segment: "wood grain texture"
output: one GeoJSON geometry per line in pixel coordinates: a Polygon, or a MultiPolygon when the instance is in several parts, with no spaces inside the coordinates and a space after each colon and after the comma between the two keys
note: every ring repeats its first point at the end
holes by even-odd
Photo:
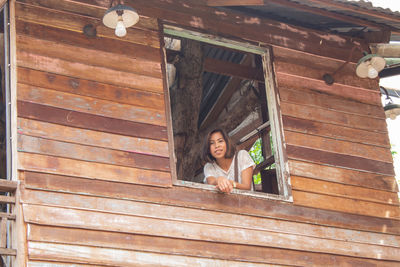
{"type": "Polygon", "coordinates": [[[72,263],[93,264],[97,266],[101,265],[114,266],[183,266],[239,266],[245,267],[248,266],[265,266],[263,264],[235,261],[222,260],[196,257],[189,257],[178,255],[167,255],[156,253],[132,251],[119,249],[112,249],[97,247],[92,247],[73,245],[69,245],[35,242],[30,242],[28,248],[28,258],[34,260],[41,260],[58,261],[72,263]]]}
{"type": "Polygon", "coordinates": [[[329,165],[329,166],[333,166],[352,169],[354,170],[367,171],[390,176],[394,176],[394,171],[393,164],[385,162],[374,160],[367,159],[359,157],[329,152],[313,149],[290,145],[287,145],[286,150],[290,159],[300,160],[329,165]]]}
{"type": "Polygon", "coordinates": [[[29,54],[36,54],[51,58],[55,58],[72,62],[84,64],[90,66],[107,68],[116,71],[122,71],[145,76],[157,78],[161,78],[160,59],[156,61],[150,61],[144,58],[135,57],[131,55],[120,55],[120,54],[103,51],[99,51],[92,48],[83,48],[73,44],[64,44],[59,41],[50,41],[38,39],[37,38],[23,35],[17,35],[17,53],[23,51],[29,54]]]}
{"type": "Polygon", "coordinates": [[[71,77],[25,68],[18,68],[17,74],[18,74],[18,83],[44,88],[56,90],[62,92],[91,97],[134,106],[145,107],[164,112],[165,111],[164,96],[163,94],[148,92],[125,87],[120,87],[88,80],[84,79],[78,79],[71,77]]]}
{"type": "Polygon", "coordinates": [[[339,140],[350,141],[355,143],[354,146],[357,143],[373,145],[388,148],[390,148],[389,138],[387,133],[368,131],[369,130],[356,129],[349,126],[342,126],[334,124],[323,122],[314,121],[306,119],[297,118],[289,116],[282,116],[283,124],[284,129],[289,131],[298,132],[306,134],[332,138],[339,140]]]}
{"type": "Polygon", "coordinates": [[[71,127],[28,119],[20,118],[18,120],[18,133],[20,134],[55,140],[71,143],[92,146],[105,148],[129,152],[143,154],[159,156],[164,157],[168,157],[168,143],[165,141],[161,141],[120,135],[71,127]]]}
{"type": "Polygon", "coordinates": [[[399,250],[398,248],[385,247],[337,241],[306,237],[301,238],[302,242],[298,242],[293,236],[280,234],[272,232],[263,233],[257,230],[232,228],[216,225],[205,225],[183,221],[169,221],[156,218],[147,218],[139,217],[79,210],[23,204],[24,210],[24,218],[27,223],[44,224],[49,225],[47,218],[53,218],[50,225],[78,228],[84,228],[96,230],[117,231],[124,228],[124,232],[169,237],[211,241],[217,242],[275,247],[336,254],[351,256],[361,256],[366,258],[392,260],[400,261],[399,250]]]}
{"type": "Polygon", "coordinates": [[[363,158],[375,160],[389,163],[393,163],[393,158],[391,154],[390,148],[384,148],[376,146],[350,142],[349,141],[337,140],[330,138],[323,137],[289,131],[285,131],[285,135],[286,143],[290,145],[303,147],[332,153],[336,153],[341,154],[363,158]]]}
{"type": "MultiPolygon", "coordinates": [[[[35,6],[42,7],[48,9],[53,9],[58,10],[65,13],[70,13],[82,16],[91,17],[101,20],[104,14],[108,7],[105,7],[97,5],[93,5],[83,4],[78,1],[71,2],[67,1],[49,0],[17,0],[17,2],[35,6]]],[[[137,24],[133,25],[132,27],[140,29],[145,29],[155,31],[157,31],[158,27],[157,20],[153,18],[147,17],[140,15],[140,19],[137,24]]]]}
{"type": "MultiPolygon", "coordinates": [[[[188,1],[176,0],[167,2],[149,1],[140,0],[135,2],[135,6],[141,14],[157,17],[175,24],[198,29],[202,31],[218,33],[224,36],[234,36],[255,42],[261,42],[265,44],[287,47],[329,57],[347,59],[349,50],[354,46],[350,39],[330,34],[312,31],[299,27],[292,26],[275,21],[255,16],[247,15],[236,11],[224,12],[219,11],[201,4],[199,1],[188,1]]],[[[93,2],[90,0],[85,0],[85,2],[93,2]]],[[[354,57],[354,61],[359,60],[354,57]]]]}
{"type": "MultiPolygon", "coordinates": [[[[275,46],[273,48],[275,70],[278,72],[302,76],[313,79],[322,80],[323,75],[327,73],[332,74],[342,66],[347,60],[330,59],[313,54],[303,52],[283,47],[275,46]]],[[[356,62],[349,62],[334,76],[335,84],[339,84],[352,86],[378,91],[379,88],[377,79],[362,79],[355,75],[356,62]]],[[[353,55],[360,58],[364,55],[358,50],[353,51],[353,55]]],[[[351,49],[343,53],[350,57],[351,49]]]]}
{"type": "Polygon", "coordinates": [[[68,126],[110,133],[136,137],[153,139],[167,141],[166,131],[166,127],[134,122],[123,120],[100,116],[58,108],[43,105],[20,101],[18,101],[18,116],[23,118],[32,119],[68,126]]]}
{"type": "MultiPolygon", "coordinates": [[[[127,42],[121,42],[121,39],[114,39],[97,36],[92,38],[87,38],[83,33],[55,27],[51,27],[51,25],[45,25],[17,20],[16,23],[16,28],[19,36],[23,35],[43,40],[84,48],[101,52],[105,52],[119,55],[120,56],[127,56],[136,59],[144,59],[150,62],[160,62],[160,57],[158,49],[144,44],[138,44],[127,42]]],[[[142,19],[138,22],[142,21],[142,19]]]]}
{"type": "Polygon", "coordinates": [[[97,231],[67,228],[41,226],[30,224],[29,240],[39,242],[53,242],[66,244],[87,245],[99,247],[112,248],[129,249],[138,251],[159,252],[166,254],[174,254],[190,256],[198,256],[229,260],[252,261],[273,264],[295,265],[308,266],[330,266],[337,265],[342,266],[346,264],[360,266],[367,264],[377,264],[380,266],[393,266],[395,262],[386,262],[328,254],[302,252],[293,250],[264,247],[231,244],[202,241],[151,236],[122,233],[97,231]]]}
{"type": "MultiPolygon", "coordinates": [[[[100,23],[100,19],[104,14],[96,19],[85,14],[76,14],[69,12],[65,12],[61,10],[56,10],[53,8],[57,8],[61,5],[66,6],[64,1],[58,1],[58,4],[53,1],[51,2],[55,5],[51,8],[42,8],[38,6],[30,5],[32,1],[28,4],[24,4],[19,2],[16,3],[16,19],[22,21],[28,22],[64,29],[81,33],[84,26],[88,24],[96,25],[97,35],[101,37],[105,37],[119,40],[119,38],[115,36],[114,30],[107,27],[100,23]]],[[[128,33],[124,39],[124,42],[131,42],[148,46],[159,48],[158,32],[153,30],[134,28],[127,28],[128,33]]],[[[85,4],[80,6],[85,8],[85,4]]],[[[154,19],[150,22],[154,24],[154,19]]]]}
{"type": "Polygon", "coordinates": [[[290,172],[292,176],[293,175],[334,182],[343,184],[348,185],[353,185],[362,188],[360,187],[375,189],[380,190],[384,190],[392,192],[398,192],[398,187],[396,182],[393,176],[389,176],[368,172],[364,172],[353,170],[321,165],[308,162],[297,161],[292,159],[289,163],[290,172]]]}
{"type": "Polygon", "coordinates": [[[22,135],[18,135],[18,151],[23,152],[41,154],[50,156],[74,159],[93,162],[129,167],[134,167],[144,169],[166,171],[170,170],[168,158],[147,155],[135,153],[125,152],[84,145],[61,142],[52,140],[28,136],[22,135]]]}
{"type": "Polygon", "coordinates": [[[298,75],[287,74],[282,72],[276,72],[276,78],[278,87],[300,88],[307,89],[328,94],[341,97],[348,100],[355,101],[362,103],[373,105],[380,107],[382,106],[379,91],[374,91],[354,86],[351,86],[340,84],[327,85],[322,79],[313,79],[305,77],[298,75]]]}
{"type": "Polygon", "coordinates": [[[292,221],[288,221],[270,218],[264,218],[240,214],[231,214],[218,211],[199,210],[193,208],[177,207],[165,205],[124,200],[122,199],[112,199],[93,196],[81,196],[77,199],[75,195],[56,192],[45,192],[38,190],[22,190],[22,202],[26,204],[60,207],[83,210],[87,210],[125,215],[131,215],[149,218],[156,217],[160,219],[176,221],[182,221],[205,224],[224,226],[234,228],[259,230],[291,235],[298,235],[297,239],[304,237],[312,237],[330,240],[345,241],[366,244],[387,246],[400,248],[400,237],[374,233],[363,232],[315,225],[292,221]]]}
{"type": "Polygon", "coordinates": [[[150,108],[140,107],[117,103],[110,101],[102,100],[90,97],[83,96],[36,87],[23,84],[18,84],[18,100],[31,103],[44,104],[48,106],[95,115],[117,119],[154,125],[161,126],[166,126],[165,116],[164,112],[156,111],[150,108]]]}
{"type": "Polygon", "coordinates": [[[383,119],[379,119],[363,116],[356,115],[323,109],[316,107],[300,105],[295,104],[281,101],[281,106],[282,114],[285,115],[298,118],[327,123],[334,124],[347,127],[375,132],[387,133],[386,121],[383,119]]]}
{"type": "Polygon", "coordinates": [[[295,104],[311,106],[329,110],[347,113],[351,114],[355,114],[373,118],[381,119],[385,120],[386,118],[382,106],[378,106],[366,104],[355,101],[349,100],[339,96],[331,95],[321,92],[309,90],[302,88],[297,87],[291,88],[280,86],[279,89],[280,97],[281,101],[289,102],[295,104]]]}
{"type": "Polygon", "coordinates": [[[33,54],[22,50],[18,50],[17,65],[20,67],[35,69],[46,72],[90,80],[103,83],[106,83],[118,86],[127,87],[158,93],[162,93],[163,91],[162,78],[149,77],[145,75],[136,74],[125,71],[114,70],[101,66],[94,66],[72,61],[48,57],[38,54],[33,54]]]}
{"type": "Polygon", "coordinates": [[[377,217],[388,218],[392,218],[400,221],[400,210],[399,205],[386,205],[373,202],[340,197],[325,195],[318,194],[314,193],[293,190],[294,204],[303,206],[312,207],[320,209],[325,209],[364,215],[377,217]]]}
{"type": "Polygon", "coordinates": [[[64,175],[83,177],[91,180],[95,179],[126,183],[137,183],[160,186],[171,186],[171,177],[169,172],[165,172],[127,167],[113,165],[94,162],[89,162],[64,158],[48,156],[39,154],[25,153],[20,152],[19,155],[18,170],[26,170],[64,175]]]}
{"type": "Polygon", "coordinates": [[[346,198],[363,200],[380,203],[387,204],[393,204],[399,206],[399,201],[397,193],[385,191],[363,188],[356,186],[352,186],[318,180],[301,177],[292,175],[291,178],[292,188],[295,190],[310,192],[346,198]]]}
{"type": "Polygon", "coordinates": [[[130,184],[120,184],[106,181],[82,179],[80,178],[32,172],[22,172],[26,188],[38,189],[62,191],[77,194],[82,194],[145,201],[154,203],[218,211],[223,211],[227,213],[242,214],[246,210],[246,214],[275,219],[329,226],[373,232],[400,235],[400,222],[397,220],[367,216],[296,206],[289,203],[284,203],[271,200],[252,198],[246,198],[235,195],[230,195],[220,194],[216,192],[182,187],[174,187],[167,189],[130,184]]]}

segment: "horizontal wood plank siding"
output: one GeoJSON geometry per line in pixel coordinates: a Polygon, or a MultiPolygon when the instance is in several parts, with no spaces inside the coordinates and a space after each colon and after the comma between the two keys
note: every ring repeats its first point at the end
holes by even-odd
{"type": "Polygon", "coordinates": [[[400,261],[400,214],[387,130],[376,81],[354,77],[354,69],[358,54],[338,74],[334,86],[327,86],[320,77],[326,72],[332,72],[343,63],[354,44],[349,38],[293,27],[272,20],[245,15],[235,11],[222,13],[195,0],[138,0],[125,2],[139,11],[141,21],[128,29],[125,38],[115,37],[114,30],[103,26],[101,20],[110,3],[104,0],[16,0],[16,19],[18,148],[18,174],[21,185],[21,200],[27,236],[26,254],[28,266],[290,266],[398,266],[400,261]],[[283,130],[294,201],[282,201],[232,194],[223,194],[210,190],[172,185],[167,125],[169,104],[165,102],[164,85],[160,44],[160,26],[165,22],[263,46],[267,44],[272,46],[274,70],[281,108],[283,130]],[[88,23],[96,25],[97,36],[89,39],[81,31],[88,23]]]}
{"type": "Polygon", "coordinates": [[[393,161],[390,149],[384,113],[380,101],[378,84],[370,80],[365,82],[358,78],[350,79],[348,72],[354,77],[354,67],[352,63],[334,77],[338,77],[332,86],[324,84],[321,76],[325,73],[332,73],[338,62],[299,52],[289,53],[287,49],[276,48],[274,52],[274,63],[281,103],[282,118],[286,145],[290,167],[294,204],[344,212],[389,218],[400,219],[399,201],[396,193],[398,189],[394,181],[393,161]],[[304,78],[310,82],[303,83],[304,78]],[[386,190],[393,190],[393,193],[386,190]]]}
{"type": "Polygon", "coordinates": [[[81,31],[83,26],[87,23],[96,21],[96,17],[84,16],[76,12],[62,12],[56,9],[43,7],[38,3],[19,1],[16,5],[16,31],[18,79],[17,87],[19,135],[18,139],[19,165],[20,170],[30,170],[81,177],[88,179],[104,179],[116,182],[150,184],[160,186],[170,186],[171,182],[165,113],[158,26],[154,19],[144,19],[144,24],[129,30],[130,36],[136,35],[136,40],[116,39],[112,30],[108,30],[105,26],[98,26],[99,36],[94,39],[86,37],[81,31]],[[100,27],[108,33],[102,35],[100,27]]]}

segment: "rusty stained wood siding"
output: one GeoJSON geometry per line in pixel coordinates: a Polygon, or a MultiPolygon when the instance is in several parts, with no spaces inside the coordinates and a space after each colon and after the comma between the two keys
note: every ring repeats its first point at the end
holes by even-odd
{"type": "Polygon", "coordinates": [[[333,70],[341,63],[318,56],[346,57],[350,44],[339,36],[325,41],[333,49],[322,49],[315,46],[324,36],[319,33],[310,33],[309,39],[304,40],[302,31],[267,20],[252,23],[246,16],[234,14],[215,14],[212,8],[202,6],[196,1],[134,1],[142,17],[139,24],[129,30],[123,41],[99,22],[109,2],[100,0],[61,1],[57,0],[19,0],[16,4],[18,103],[18,155],[20,166],[19,177],[22,183],[21,199],[27,230],[27,261],[30,266],[61,266],[74,264],[78,266],[131,266],[146,265],[169,266],[263,266],[268,265],[339,266],[397,266],[400,261],[400,223],[398,216],[397,188],[390,169],[389,147],[382,109],[379,105],[379,95],[374,82],[347,74],[339,77],[333,90],[319,82],[324,70],[333,70]],[[178,24],[229,36],[234,32],[245,40],[273,44],[276,76],[280,97],[293,191],[294,204],[182,187],[169,187],[171,182],[166,126],[166,120],[157,18],[178,24]],[[87,38],[80,32],[86,23],[98,23],[98,38],[87,38]],[[293,59],[304,59],[304,53],[298,51],[320,55],[308,58],[311,62],[300,64],[291,63],[293,59]],[[347,157],[345,162],[328,161],[338,155],[347,157]],[[357,165],[349,165],[349,159],[356,159],[357,165]]]}
{"type": "Polygon", "coordinates": [[[280,94],[282,117],[291,175],[294,203],[298,205],[385,218],[400,219],[400,212],[393,166],[384,113],[380,101],[380,95],[377,80],[361,79],[355,75],[355,64],[350,63],[335,76],[335,83],[330,86],[325,84],[321,77],[326,73],[331,73],[342,64],[333,59],[319,57],[282,48],[274,48],[274,63],[277,85],[280,94]]]}
{"type": "Polygon", "coordinates": [[[17,91],[18,107],[18,133],[19,169],[48,173],[62,174],[93,179],[100,179],[131,183],[142,183],[163,186],[171,186],[166,125],[161,66],[161,56],[155,39],[158,43],[158,28],[153,19],[153,28],[135,29],[137,39],[145,43],[121,40],[114,37],[111,28],[108,32],[104,26],[99,26],[99,36],[95,38],[87,38],[82,33],[77,31],[77,25],[85,25],[85,18],[73,13],[61,14],[56,10],[46,9],[33,5],[16,2],[17,59],[18,87],[17,91]],[[109,34],[101,35],[101,28],[109,34]],[[45,22],[58,21],[59,25],[45,22]],[[73,26],[67,22],[75,22],[73,26]]]}

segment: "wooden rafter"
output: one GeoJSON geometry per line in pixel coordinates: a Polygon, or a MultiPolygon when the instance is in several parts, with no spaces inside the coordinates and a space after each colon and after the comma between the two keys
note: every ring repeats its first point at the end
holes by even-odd
{"type": "MultiPolygon", "coordinates": [[[[206,116],[202,122],[200,128],[201,129],[207,128],[212,122],[216,120],[216,119],[224,108],[236,90],[237,90],[241,83],[241,79],[237,77],[232,77],[221,93],[220,95],[214,104],[211,108],[206,116]]],[[[241,65],[246,66],[250,65],[252,57],[246,55],[241,65]]]]}

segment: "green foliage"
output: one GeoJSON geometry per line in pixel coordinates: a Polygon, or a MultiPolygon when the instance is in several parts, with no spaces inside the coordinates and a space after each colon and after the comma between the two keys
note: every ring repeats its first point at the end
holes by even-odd
{"type": "MultiPolygon", "coordinates": [[[[255,163],[258,164],[264,161],[264,157],[262,155],[261,138],[260,138],[256,140],[249,152],[250,155],[255,163]]],[[[260,184],[261,182],[261,177],[260,173],[257,174],[252,176],[255,184],[260,184]]]]}
{"type": "MultiPolygon", "coordinates": [[[[262,147],[261,138],[258,138],[253,145],[249,152],[250,155],[255,163],[258,164],[264,161],[264,157],[262,155],[262,147]]],[[[255,175],[253,175],[253,179],[255,184],[261,184],[261,174],[259,173],[255,175]]],[[[272,165],[267,167],[267,169],[272,169],[276,168],[276,166],[274,162],[272,165]]],[[[273,147],[271,133],[270,135],[270,139],[271,147],[273,147]]]]}

